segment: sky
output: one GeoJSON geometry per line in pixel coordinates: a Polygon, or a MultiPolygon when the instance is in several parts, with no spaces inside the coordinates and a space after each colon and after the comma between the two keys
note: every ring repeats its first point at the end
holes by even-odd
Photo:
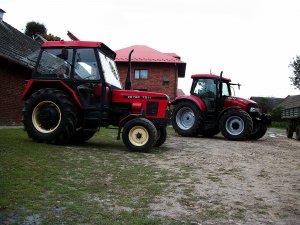
{"type": "Polygon", "coordinates": [[[34,21],[44,24],[48,32],[65,40],[69,40],[67,34],[68,30],[81,40],[103,42],[114,50],[125,48],[134,45],[145,45],[164,53],[176,53],[187,64],[185,78],[179,78],[178,85],[186,94],[190,92],[191,75],[211,72],[218,75],[223,71],[223,76],[231,79],[233,83],[241,83],[240,91],[236,88],[235,95],[246,98],[253,96],[272,97],[284,98],[288,95],[295,95],[300,94],[300,90],[295,88],[288,77],[293,76],[293,70],[289,65],[300,52],[300,0],[294,0],[153,0],[149,1],[137,0],[87,0],[83,1],[69,0],[54,0],[48,1],[26,0],[1,0],[0,6],[5,12],[3,20],[23,33],[27,22],[34,21]]]}

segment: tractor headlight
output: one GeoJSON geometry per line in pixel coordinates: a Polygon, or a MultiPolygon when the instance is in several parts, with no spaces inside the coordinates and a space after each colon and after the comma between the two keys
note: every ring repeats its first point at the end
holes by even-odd
{"type": "Polygon", "coordinates": [[[249,112],[253,113],[257,113],[255,112],[259,113],[260,112],[259,108],[254,107],[250,107],[249,112]]]}

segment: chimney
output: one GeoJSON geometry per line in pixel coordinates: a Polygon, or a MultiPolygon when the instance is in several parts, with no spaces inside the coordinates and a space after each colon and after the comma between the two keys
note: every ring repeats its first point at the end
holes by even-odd
{"type": "Polygon", "coordinates": [[[3,20],[3,16],[5,12],[5,11],[0,8],[0,22],[4,21],[3,20]]]}

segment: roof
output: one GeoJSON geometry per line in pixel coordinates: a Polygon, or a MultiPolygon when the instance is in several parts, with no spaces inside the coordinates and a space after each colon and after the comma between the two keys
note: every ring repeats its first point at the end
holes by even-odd
{"type": "Polygon", "coordinates": [[[42,47],[75,47],[99,47],[101,44],[101,42],[85,41],[66,41],[63,40],[59,41],[48,41],[42,44],[42,47]]]}
{"type": "Polygon", "coordinates": [[[121,49],[115,51],[117,54],[116,58],[116,62],[127,62],[128,60],[128,56],[131,50],[134,49],[134,51],[131,57],[131,62],[136,62],[155,63],[174,63],[179,66],[178,67],[178,76],[180,77],[184,77],[185,73],[186,63],[180,60],[180,58],[177,54],[173,53],[163,53],[147,46],[143,45],[134,45],[129,47],[121,49]]]}
{"type": "MultiPolygon", "coordinates": [[[[192,79],[196,78],[211,79],[220,79],[220,76],[212,74],[195,74],[191,76],[192,79]]],[[[231,80],[231,79],[223,77],[222,76],[222,80],[230,82],[231,80]]]]}
{"type": "Polygon", "coordinates": [[[99,42],[91,41],[66,41],[63,40],[59,41],[48,41],[42,44],[42,47],[48,47],[46,48],[57,47],[83,47],[98,48],[98,46],[101,50],[103,52],[114,59],[115,59],[116,55],[116,53],[103,43],[99,42]]]}
{"type": "Polygon", "coordinates": [[[33,40],[33,39],[26,35],[21,32],[10,25],[3,21],[1,22],[0,23],[0,58],[4,58],[8,60],[30,68],[34,67],[35,62],[28,60],[27,56],[29,55],[40,48],[40,47],[39,43],[33,40]]]}
{"type": "Polygon", "coordinates": [[[251,95],[250,100],[252,100],[258,103],[259,105],[268,103],[268,104],[271,108],[275,107],[283,102],[284,98],[270,97],[253,96],[252,97],[251,95]]]}
{"type": "Polygon", "coordinates": [[[282,101],[283,102],[279,105],[282,106],[285,108],[289,108],[300,107],[300,95],[289,95],[282,101]]]}

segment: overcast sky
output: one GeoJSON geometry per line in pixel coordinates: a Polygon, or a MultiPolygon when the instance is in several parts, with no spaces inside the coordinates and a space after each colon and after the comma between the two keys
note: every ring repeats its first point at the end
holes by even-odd
{"type": "Polygon", "coordinates": [[[233,82],[242,84],[241,89],[236,91],[236,95],[247,98],[252,96],[283,97],[290,95],[300,94],[300,90],[291,85],[289,78],[292,74],[292,69],[289,65],[297,54],[300,55],[300,0],[151,0],[147,1],[139,0],[87,0],[83,1],[65,0],[40,1],[34,0],[1,0],[0,8],[7,12],[4,15],[4,21],[23,32],[27,22],[32,21],[43,23],[51,34],[55,35],[69,41],[66,31],[70,31],[81,40],[98,41],[105,42],[111,49],[116,50],[134,45],[146,45],[162,52],[173,52],[180,56],[182,61],[187,62],[186,77],[179,79],[179,86],[185,93],[189,92],[192,74],[213,72],[218,75],[223,70],[223,76],[231,78],[233,82]]]}

